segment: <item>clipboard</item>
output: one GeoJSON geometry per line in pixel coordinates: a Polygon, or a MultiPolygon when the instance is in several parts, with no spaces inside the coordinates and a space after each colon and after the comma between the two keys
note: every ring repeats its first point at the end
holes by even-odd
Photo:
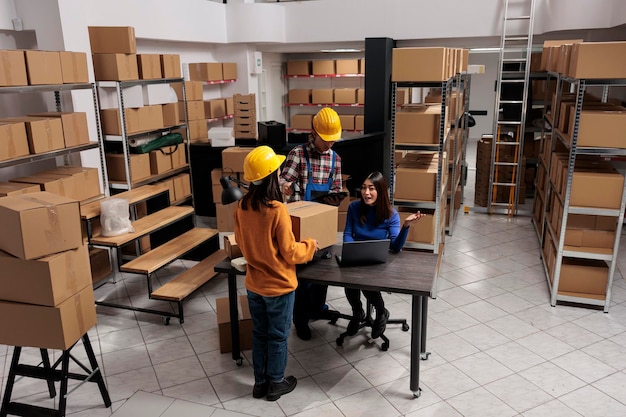
{"type": "Polygon", "coordinates": [[[329,198],[338,198],[340,203],[344,198],[348,197],[348,192],[343,191],[338,193],[334,192],[323,192],[312,196],[312,201],[324,204],[329,204],[328,201],[329,198]]]}

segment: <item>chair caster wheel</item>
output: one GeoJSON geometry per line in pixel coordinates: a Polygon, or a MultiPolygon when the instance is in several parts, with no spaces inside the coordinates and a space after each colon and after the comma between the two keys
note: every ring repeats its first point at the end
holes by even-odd
{"type": "Polygon", "coordinates": [[[407,323],[403,323],[402,326],[402,331],[407,332],[409,329],[410,328],[408,324],[407,323]]]}
{"type": "Polygon", "coordinates": [[[336,340],[337,347],[338,346],[342,346],[343,344],[343,338],[339,337],[336,340]]]}
{"type": "Polygon", "coordinates": [[[170,317],[164,317],[163,320],[164,325],[166,325],[166,326],[170,324],[170,317]]]}
{"type": "Polygon", "coordinates": [[[382,351],[388,351],[389,345],[389,343],[387,342],[383,342],[382,346],[381,347],[382,351]]]}

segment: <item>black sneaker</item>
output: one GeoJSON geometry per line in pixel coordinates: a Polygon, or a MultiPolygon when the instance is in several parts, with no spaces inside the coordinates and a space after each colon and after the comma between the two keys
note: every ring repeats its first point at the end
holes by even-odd
{"type": "Polygon", "coordinates": [[[281,396],[291,392],[294,390],[297,384],[297,379],[293,376],[289,376],[284,378],[282,382],[276,383],[270,381],[266,399],[269,401],[274,401],[278,400],[281,396]]]}
{"type": "Polygon", "coordinates": [[[377,313],[376,319],[374,321],[372,327],[371,338],[375,339],[379,337],[383,334],[386,329],[386,324],[389,317],[389,311],[385,308],[382,313],[377,313]]]}
{"type": "Polygon", "coordinates": [[[255,384],[253,388],[253,398],[261,398],[265,397],[268,391],[269,386],[269,382],[267,380],[266,382],[259,384],[255,384]]]}
{"type": "Polygon", "coordinates": [[[296,325],[296,332],[298,337],[302,340],[303,340],[307,341],[311,339],[312,335],[311,331],[308,325],[309,324],[299,324],[301,325],[296,325]]]}
{"type": "Polygon", "coordinates": [[[347,326],[346,333],[348,336],[352,336],[356,334],[358,331],[360,327],[360,325],[364,318],[365,314],[366,313],[362,310],[361,309],[360,314],[355,314],[353,311],[353,315],[347,326]]]}

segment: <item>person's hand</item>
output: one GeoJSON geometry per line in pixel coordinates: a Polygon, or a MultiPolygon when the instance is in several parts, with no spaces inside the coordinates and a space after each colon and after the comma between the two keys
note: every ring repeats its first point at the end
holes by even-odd
{"type": "Polygon", "coordinates": [[[404,227],[410,227],[412,223],[414,223],[426,215],[424,214],[422,214],[421,211],[419,211],[415,213],[410,215],[405,219],[404,223],[404,227]]]}
{"type": "Polygon", "coordinates": [[[324,200],[324,204],[330,205],[333,206],[339,206],[342,200],[342,199],[339,194],[332,194],[332,193],[325,196],[324,200]]]}
{"type": "Polygon", "coordinates": [[[293,182],[286,182],[282,185],[281,190],[284,196],[291,196],[293,193],[293,188],[292,186],[293,182]]]}
{"type": "Polygon", "coordinates": [[[316,252],[320,250],[319,243],[317,240],[314,240],[315,244],[315,252],[316,252]]]}

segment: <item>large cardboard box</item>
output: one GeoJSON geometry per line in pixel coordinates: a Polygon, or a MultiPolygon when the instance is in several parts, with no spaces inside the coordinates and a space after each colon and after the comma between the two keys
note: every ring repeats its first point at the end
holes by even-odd
{"type": "Polygon", "coordinates": [[[341,104],[353,104],[357,103],[357,94],[355,88],[343,88],[339,89],[334,89],[334,103],[341,104]]]}
{"type": "MultiPolygon", "coordinates": [[[[101,110],[101,116],[102,130],[105,135],[121,135],[122,133],[120,119],[120,113],[118,108],[107,109],[101,110]]],[[[139,109],[131,108],[124,109],[126,134],[133,134],[141,131],[142,129],[139,117],[139,109]]]]}
{"type": "Polygon", "coordinates": [[[90,26],[88,29],[92,54],[107,54],[112,53],[133,54],[137,53],[136,42],[134,27],[126,27],[122,26],[116,27],[101,27],[90,26]]]}
{"type": "Polygon", "coordinates": [[[313,116],[309,114],[296,114],[291,116],[291,127],[294,129],[301,129],[308,130],[312,129],[312,122],[313,116]]]}
{"type": "Polygon", "coordinates": [[[190,80],[195,81],[219,81],[223,80],[222,63],[218,62],[213,62],[209,63],[188,63],[189,74],[190,80]]]}
{"type": "Polygon", "coordinates": [[[313,60],[312,63],[312,75],[326,75],[335,74],[335,60],[313,60]]]}
{"type": "Polygon", "coordinates": [[[251,152],[253,148],[239,147],[230,147],[222,150],[222,166],[225,172],[243,172],[243,163],[246,156],[251,152]]]}
{"type": "Polygon", "coordinates": [[[146,106],[136,109],[138,113],[139,123],[141,131],[148,131],[153,130],[160,129],[164,127],[163,120],[163,115],[162,110],[160,105],[153,105],[149,106],[146,106]]]}
{"type": "Polygon", "coordinates": [[[0,197],[10,196],[14,196],[22,194],[37,192],[41,191],[40,186],[35,184],[24,183],[10,182],[0,182],[0,197]]]}
{"type": "MultiPolygon", "coordinates": [[[[187,101],[187,116],[189,121],[194,120],[206,120],[205,106],[203,101],[187,101]]],[[[185,109],[185,102],[179,102],[178,105],[180,121],[184,123],[185,109]]]]}
{"type": "Polygon", "coordinates": [[[77,199],[83,201],[100,195],[100,186],[97,168],[93,168],[77,166],[59,166],[59,167],[49,170],[41,172],[40,175],[54,174],[70,176],[74,177],[77,199]]]}
{"type": "Polygon", "coordinates": [[[557,47],[554,51],[558,50],[558,47],[565,44],[571,44],[580,43],[584,41],[581,39],[574,39],[572,40],[548,40],[544,41],[543,45],[543,49],[541,57],[537,71],[547,71],[551,65],[552,53],[553,52],[552,48],[557,47]]]}
{"type": "MultiPolygon", "coordinates": [[[[129,154],[130,171],[130,175],[133,182],[139,181],[148,177],[151,175],[150,166],[150,159],[148,154],[129,154]]],[[[117,154],[107,153],[106,156],[107,171],[109,180],[116,181],[126,181],[125,163],[123,154],[117,154]]]]}
{"type": "MultiPolygon", "coordinates": [[[[39,191],[46,191],[57,195],[62,196],[66,194],[64,182],[59,178],[53,178],[41,176],[33,175],[31,176],[22,177],[16,178],[12,178],[10,181],[12,182],[39,186],[39,191]]],[[[74,187],[72,184],[72,188],[74,187]]]]}
{"type": "Polygon", "coordinates": [[[27,50],[24,51],[29,85],[62,84],[63,80],[60,55],[58,51],[45,51],[27,50]]]}
{"type": "Polygon", "coordinates": [[[230,259],[234,259],[243,256],[241,250],[236,241],[234,234],[224,235],[224,249],[230,259]]]}
{"type": "MultiPolygon", "coordinates": [[[[199,120],[189,120],[188,123],[189,136],[189,140],[194,142],[201,141],[208,142],[208,131],[207,122],[204,118],[199,120]]],[[[182,133],[185,133],[183,128],[182,133]]]]}
{"type": "MultiPolygon", "coordinates": [[[[76,182],[73,176],[64,175],[55,173],[37,173],[36,175],[26,178],[33,178],[33,183],[39,183],[42,187],[42,191],[49,191],[71,199],[80,201],[80,198],[77,192],[76,182]],[[57,192],[51,190],[46,182],[52,179],[58,183],[55,185],[59,187],[57,192]]],[[[19,181],[19,179],[15,179],[14,181],[19,181]]],[[[25,182],[24,180],[20,182],[25,182]]]]}
{"type": "Polygon", "coordinates": [[[4,301],[0,302],[0,315],[11,319],[3,320],[0,326],[0,343],[8,345],[51,349],[66,350],[79,340],[88,330],[96,324],[95,300],[91,283],[89,285],[60,304],[54,307],[4,301]]]}
{"type": "Polygon", "coordinates": [[[171,155],[165,152],[165,150],[157,149],[149,152],[150,162],[150,171],[152,175],[157,175],[172,170],[172,162],[171,155]]]}
{"type": "MultiPolygon", "coordinates": [[[[202,82],[196,81],[184,81],[185,96],[187,101],[203,101],[203,89],[202,82]]],[[[171,86],[177,94],[178,101],[183,101],[183,83],[172,83],[171,86]]]]}
{"type": "Polygon", "coordinates": [[[311,103],[311,99],[312,89],[290,89],[288,93],[288,102],[294,104],[307,104],[311,103]]]}
{"type": "Polygon", "coordinates": [[[61,120],[57,118],[29,117],[28,116],[3,119],[0,119],[0,122],[25,122],[29,151],[32,154],[44,153],[54,150],[63,149],[65,145],[63,137],[63,132],[61,120]]]}
{"type": "Polygon", "coordinates": [[[220,118],[226,116],[226,103],[224,99],[215,99],[211,100],[204,101],[204,112],[207,118],[220,118]]]}
{"type": "Polygon", "coordinates": [[[416,47],[412,48],[394,48],[392,51],[392,82],[415,81],[443,81],[449,78],[447,63],[447,48],[439,47],[420,48],[416,47]]]}
{"type": "Polygon", "coordinates": [[[599,172],[587,171],[575,169],[572,178],[572,182],[570,198],[570,206],[575,206],[616,209],[620,209],[622,195],[624,184],[624,176],[616,171],[610,172],[599,172]]]}
{"type": "Polygon", "coordinates": [[[406,143],[435,144],[439,143],[440,116],[440,107],[435,105],[433,106],[417,106],[408,111],[400,111],[396,112],[395,125],[395,134],[394,141],[397,143],[406,143]]]}
{"type": "Polygon", "coordinates": [[[567,292],[574,293],[605,295],[607,286],[609,269],[605,262],[601,261],[587,260],[568,258],[564,258],[562,262],[558,288],[559,293],[567,292]]]}
{"type": "Polygon", "coordinates": [[[364,116],[362,115],[356,115],[355,118],[355,130],[359,131],[363,131],[364,129],[364,116]]]}
{"type": "Polygon", "coordinates": [[[237,78],[237,64],[235,63],[222,63],[222,72],[223,80],[236,80],[237,78]]]}
{"type": "MultiPolygon", "coordinates": [[[[422,213],[426,215],[418,221],[412,224],[409,230],[409,233],[406,241],[429,244],[433,244],[435,235],[435,218],[434,214],[428,213],[422,213]]],[[[417,211],[416,209],[403,208],[399,210],[400,220],[402,224],[406,218],[417,211]]]]}
{"type": "Polygon", "coordinates": [[[319,247],[323,248],[331,246],[337,243],[338,211],[337,207],[314,202],[303,201],[291,203],[286,205],[292,220],[292,228],[297,241],[301,241],[307,238],[312,238],[318,241],[319,247]]]}
{"type": "Polygon", "coordinates": [[[180,54],[161,54],[160,59],[161,71],[163,78],[181,78],[181,71],[180,54]]]}
{"type": "Polygon", "coordinates": [[[180,120],[180,116],[178,103],[170,103],[164,104],[162,106],[163,123],[165,127],[174,126],[179,124],[180,120]]]}
{"type": "Polygon", "coordinates": [[[287,61],[287,75],[292,75],[311,76],[311,61],[287,61]]]}
{"type": "Polygon", "coordinates": [[[62,75],[63,83],[89,83],[89,77],[87,61],[87,54],[82,52],[70,52],[62,51],[59,52],[61,63],[62,75]]]}
{"type": "Polygon", "coordinates": [[[3,272],[0,276],[0,300],[11,301],[48,306],[56,306],[92,283],[87,245],[78,248],[32,260],[23,260],[0,251],[0,268],[3,272]]]}
{"type": "MultiPolygon", "coordinates": [[[[626,108],[617,106],[611,110],[600,110],[584,109],[580,112],[579,127],[577,139],[577,146],[586,147],[626,148],[626,137],[623,133],[624,126],[626,126],[626,108]]],[[[573,127],[575,122],[575,118],[571,117],[569,129],[569,132],[573,132],[573,127]]]]}
{"type": "Polygon", "coordinates": [[[71,147],[89,143],[89,134],[86,113],[84,112],[47,112],[43,113],[30,114],[29,116],[51,118],[60,118],[62,126],[64,143],[66,147],[71,147]]]}
{"type": "Polygon", "coordinates": [[[359,59],[338,59],[335,61],[336,69],[336,74],[359,74],[359,59]]]}
{"type": "Polygon", "coordinates": [[[139,78],[142,79],[158,79],[163,78],[161,70],[161,62],[159,54],[137,54],[137,59],[139,78]]]}
{"type": "Polygon", "coordinates": [[[25,57],[23,51],[11,50],[0,50],[0,60],[3,64],[0,70],[0,87],[13,86],[23,86],[28,85],[28,81],[26,69],[25,57]]]}
{"type": "Polygon", "coordinates": [[[23,122],[0,122],[0,161],[6,160],[28,155],[29,153],[29,149],[25,123],[23,122]]]}
{"type": "Polygon", "coordinates": [[[311,103],[316,104],[332,104],[334,99],[334,89],[313,89],[311,93],[311,103]]]}
{"type": "Polygon", "coordinates": [[[234,211],[237,206],[236,204],[232,204],[224,205],[220,203],[215,203],[216,209],[216,215],[217,229],[221,232],[234,232],[234,211]]]}
{"type": "Polygon", "coordinates": [[[435,161],[434,163],[420,166],[402,165],[398,166],[395,173],[396,178],[395,183],[394,199],[401,200],[434,201],[436,197],[437,175],[437,165],[435,161]]]}
{"type": "MultiPolygon", "coordinates": [[[[230,306],[228,298],[220,298],[216,300],[216,310],[221,353],[227,353],[232,351],[232,340],[231,333],[230,306]]],[[[246,295],[241,295],[237,297],[237,304],[239,324],[240,348],[242,351],[252,349],[252,321],[246,295]]]]}
{"type": "Polygon", "coordinates": [[[340,115],[339,118],[340,118],[342,130],[346,131],[350,131],[355,130],[355,116],[353,115],[340,115]]]}
{"type": "Polygon", "coordinates": [[[77,248],[82,245],[79,205],[77,201],[46,192],[40,192],[0,198],[0,249],[14,256],[24,259],[33,259],[68,250],[77,248]]]}
{"type": "Polygon", "coordinates": [[[121,54],[94,54],[93,56],[94,76],[96,81],[118,81],[139,80],[139,74],[137,62],[137,58],[135,54],[121,54]]]}
{"type": "Polygon", "coordinates": [[[571,53],[568,76],[574,78],[586,79],[603,78],[626,78],[626,42],[591,42],[587,43],[578,43],[573,45],[571,53]]]}

